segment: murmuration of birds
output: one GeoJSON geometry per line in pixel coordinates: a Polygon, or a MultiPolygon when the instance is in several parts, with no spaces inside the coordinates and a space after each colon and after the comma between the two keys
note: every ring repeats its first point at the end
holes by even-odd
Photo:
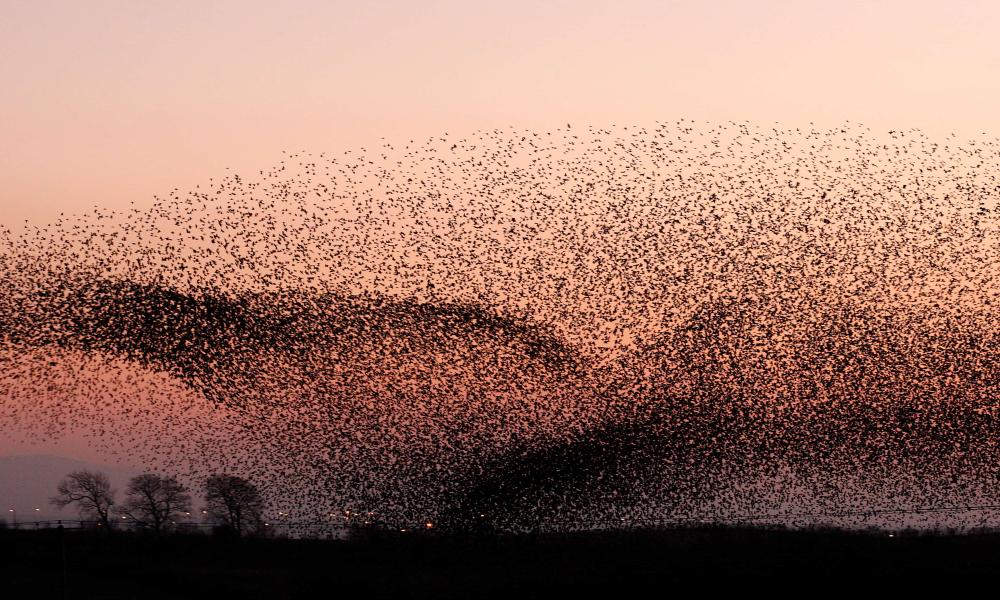
{"type": "Polygon", "coordinates": [[[150,208],[71,215],[0,234],[0,428],[33,439],[52,439],[76,430],[96,448],[195,477],[222,470],[250,478],[264,490],[273,509],[311,521],[355,515],[390,524],[432,523],[453,530],[536,531],[699,522],[838,526],[993,527],[1000,525],[1000,369],[1000,140],[931,138],[917,130],[876,132],[855,123],[826,129],[680,121],[645,126],[569,127],[537,132],[511,128],[372,145],[335,153],[287,153],[275,168],[246,177],[234,174],[157,198],[150,208]]]}

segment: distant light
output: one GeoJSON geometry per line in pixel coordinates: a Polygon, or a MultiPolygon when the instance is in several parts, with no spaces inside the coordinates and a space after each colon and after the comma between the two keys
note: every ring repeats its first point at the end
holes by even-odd
{"type": "Polygon", "coordinates": [[[894,533],[890,533],[889,536],[891,538],[895,537],[895,534],[894,533]]]}
{"type": "Polygon", "coordinates": [[[36,508],[38,507],[34,508],[34,511],[40,511],[40,508],[36,508]]]}

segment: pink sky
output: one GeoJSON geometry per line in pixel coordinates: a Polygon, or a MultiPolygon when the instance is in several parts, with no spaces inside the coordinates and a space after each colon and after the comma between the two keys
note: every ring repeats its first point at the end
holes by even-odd
{"type": "Polygon", "coordinates": [[[38,223],[95,206],[118,209],[146,205],[175,187],[188,189],[231,170],[249,174],[278,162],[282,150],[336,151],[387,140],[425,139],[445,131],[460,134],[491,127],[552,128],[567,123],[605,125],[683,118],[832,125],[848,120],[883,129],[919,127],[934,135],[995,136],[1000,129],[1000,43],[1000,4],[985,1],[769,2],[294,2],[108,1],[70,2],[2,0],[0,14],[0,224],[15,228],[27,218],[38,223]]]}
{"type": "MultiPolygon", "coordinates": [[[[253,227],[254,218],[273,215],[251,201],[241,182],[218,180],[235,172],[250,177],[282,160],[282,151],[335,154],[358,147],[380,150],[383,136],[406,156],[407,141],[448,140],[495,128],[587,131],[584,126],[643,125],[687,119],[826,128],[848,122],[871,126],[874,138],[892,129],[921,128],[934,137],[980,138],[1000,136],[1000,2],[867,1],[483,2],[72,1],[0,0],[0,226],[16,229],[99,207],[116,210],[147,207],[176,188],[190,190],[214,177],[247,212],[232,213],[229,199],[204,205],[176,200],[186,216],[232,243],[223,246],[193,241],[166,208],[145,218],[110,220],[106,227],[124,227],[122,249],[154,248],[141,270],[135,252],[87,253],[133,275],[182,274],[169,268],[183,257],[186,282],[224,291],[254,289],[248,271],[284,283],[315,274],[337,292],[385,291],[419,299],[433,279],[439,298],[524,310],[568,340],[608,353],[655,339],[666,319],[741,285],[743,273],[759,277],[762,293],[804,294],[795,278],[834,298],[847,296],[920,310],[933,300],[956,312],[996,295],[995,220],[972,224],[960,207],[936,220],[909,219],[886,235],[871,214],[831,213],[833,224],[790,238],[777,235],[784,225],[809,222],[814,195],[779,196],[783,216],[743,255],[715,260],[763,229],[749,222],[706,244],[692,225],[702,214],[687,197],[674,235],[660,234],[663,212],[595,205],[586,218],[551,201],[561,213],[540,227],[496,220],[484,235],[474,210],[453,222],[436,199],[380,208],[361,234],[349,217],[363,209],[335,200],[313,200],[329,220],[318,226],[315,211],[285,213],[280,227],[253,227]],[[586,220],[603,224],[627,212],[630,229],[596,242],[586,220]],[[287,230],[309,245],[274,241],[287,230]],[[688,265],[709,275],[687,284],[688,265]],[[886,260],[885,242],[898,242],[895,258],[886,260]],[[419,228],[415,206],[431,207],[419,228]],[[841,234],[821,244],[818,232],[841,234]],[[244,267],[246,248],[259,251],[244,267]],[[934,237],[943,223],[951,238],[934,237]],[[658,259],[653,268],[635,257],[658,259]],[[516,286],[503,276],[518,273],[516,286]]],[[[205,447],[226,447],[234,457],[268,455],[258,448],[226,446],[229,437],[243,443],[236,418],[168,376],[113,357],[11,347],[0,352],[0,454],[55,453],[104,463],[125,455],[132,465],[148,465],[163,427],[184,447],[175,460],[187,460],[205,447]]],[[[106,224],[71,218],[17,247],[19,260],[37,255],[57,269],[78,264],[54,259],[78,240],[76,223],[101,228],[106,224]]],[[[888,212],[905,216],[924,210],[901,201],[888,212]]],[[[393,166],[386,190],[411,174],[393,166]]],[[[408,399],[425,389],[417,369],[408,399]]],[[[400,412],[418,429],[426,414],[400,412]]],[[[957,156],[962,168],[961,151],[945,148],[934,160],[957,156]]],[[[895,172],[858,182],[875,187],[895,172]]],[[[420,440],[419,434],[402,427],[399,439],[420,440]]],[[[281,365],[263,363],[266,375],[282,372],[281,365]]],[[[744,206],[736,195],[718,206],[744,206]]],[[[813,144],[814,138],[795,136],[796,144],[813,144]]],[[[968,183],[953,174],[949,186],[968,183]]],[[[369,364],[390,364],[379,354],[369,364]]],[[[860,205],[848,200],[835,211],[860,205]]]]}

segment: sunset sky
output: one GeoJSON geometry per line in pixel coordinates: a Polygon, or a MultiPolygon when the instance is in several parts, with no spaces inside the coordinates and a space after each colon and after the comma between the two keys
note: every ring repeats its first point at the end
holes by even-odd
{"type": "MultiPolygon", "coordinates": [[[[698,508],[731,514],[831,500],[793,482],[827,476],[862,508],[911,502],[914,477],[928,507],[1000,492],[986,473],[998,452],[996,393],[1000,264],[1000,3],[905,1],[442,2],[0,1],[0,456],[51,455],[126,468],[157,468],[200,478],[209,470],[265,474],[293,500],[327,515],[329,500],[399,507],[405,518],[489,486],[523,448],[587,459],[573,444],[608,446],[617,472],[652,473],[631,512],[661,516],[655,486],[684,477],[731,500],[698,508]],[[794,475],[777,488],[772,465],[787,464],[794,475]],[[679,475],[649,465],[695,465],[679,475]]],[[[0,506],[36,504],[19,497],[0,463],[0,506]]],[[[582,481],[604,469],[599,462],[577,467],[582,481]]],[[[520,519],[519,500],[500,504],[520,519]]]]}
{"type": "Polygon", "coordinates": [[[1000,43],[1000,4],[986,1],[933,2],[924,0],[872,2],[765,1],[559,2],[201,2],[39,1],[1,0],[0,17],[0,224],[17,229],[26,219],[38,224],[95,206],[117,209],[152,204],[154,194],[189,188],[230,170],[250,175],[279,161],[282,150],[339,151],[385,139],[398,141],[505,126],[546,129],[567,123],[604,125],[678,119],[778,121],[786,125],[835,125],[847,120],[883,130],[918,127],[933,135],[994,136],[1000,129],[1000,43]]]}

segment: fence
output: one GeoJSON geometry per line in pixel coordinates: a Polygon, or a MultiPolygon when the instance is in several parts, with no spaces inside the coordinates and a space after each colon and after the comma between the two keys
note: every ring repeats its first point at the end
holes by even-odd
{"type": "MultiPolygon", "coordinates": [[[[544,520],[544,524],[536,527],[519,527],[515,524],[512,530],[520,533],[645,529],[666,529],[708,525],[737,526],[816,526],[832,519],[899,517],[940,514],[961,515],[976,513],[995,513],[1000,517],[1000,504],[900,508],[882,508],[813,512],[793,512],[723,515],[673,515],[655,519],[608,518],[583,522],[566,520],[544,520]]],[[[279,537],[345,539],[355,532],[379,530],[405,533],[430,532],[437,530],[432,522],[408,523],[390,523],[379,521],[365,524],[315,520],[290,520],[280,518],[266,523],[261,534],[279,537]]],[[[63,529],[68,530],[97,530],[103,526],[97,520],[55,520],[20,521],[3,525],[8,529],[25,530],[63,529]]],[[[176,532],[210,534],[219,524],[180,521],[170,523],[169,529],[176,532]]],[[[117,531],[138,531],[149,529],[132,521],[112,521],[112,528],[117,531]]]]}
{"type": "MultiPolygon", "coordinates": [[[[293,522],[267,522],[261,534],[277,536],[342,539],[348,537],[350,532],[360,527],[351,525],[316,521],[297,521],[293,522]]],[[[60,520],[45,520],[9,522],[0,525],[2,529],[27,531],[60,529],[72,531],[97,531],[104,527],[100,521],[90,520],[58,519],[60,520]]],[[[200,534],[210,534],[220,526],[215,523],[173,522],[164,528],[172,532],[200,534]]],[[[151,527],[131,521],[111,521],[112,530],[132,532],[151,530],[151,527]]]]}

